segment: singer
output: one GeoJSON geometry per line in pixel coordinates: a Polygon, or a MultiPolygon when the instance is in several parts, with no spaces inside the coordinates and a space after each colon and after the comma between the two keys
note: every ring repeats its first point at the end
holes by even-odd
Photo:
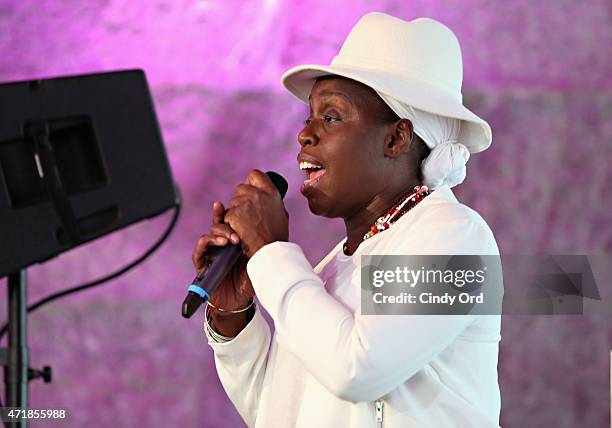
{"type": "Polygon", "coordinates": [[[205,330],[223,387],[249,427],[499,427],[500,399],[497,372],[500,316],[458,316],[362,315],[360,309],[360,255],[370,254],[499,254],[497,244],[487,224],[475,211],[458,202],[451,189],[465,179],[468,157],[489,147],[492,138],[489,125],[461,104],[462,65],[461,52],[456,36],[442,24],[426,17],[408,22],[380,13],[369,13],[354,26],[331,65],[303,65],[287,71],[282,80],[287,89],[310,106],[310,113],[298,137],[300,149],[296,163],[307,175],[301,189],[314,215],[343,219],[347,234],[313,270],[298,244],[288,241],[288,214],[277,190],[266,175],[254,169],[236,190],[227,207],[215,201],[212,211],[212,228],[197,241],[192,259],[198,270],[212,250],[229,242],[242,244],[243,255],[212,298],[205,311],[205,330]],[[273,336],[261,313],[260,304],[274,320],[275,330],[273,336]]]}

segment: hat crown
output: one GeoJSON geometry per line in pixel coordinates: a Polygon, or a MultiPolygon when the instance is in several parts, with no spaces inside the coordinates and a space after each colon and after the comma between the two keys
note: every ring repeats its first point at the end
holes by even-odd
{"type": "Polygon", "coordinates": [[[310,93],[318,78],[323,76],[336,75],[359,82],[398,102],[434,115],[461,120],[461,128],[457,141],[466,146],[471,153],[477,153],[486,149],[491,143],[492,135],[490,125],[464,106],[462,100],[461,89],[463,76],[461,50],[457,38],[449,28],[437,21],[427,18],[419,18],[412,21],[405,21],[383,13],[373,12],[363,16],[351,30],[338,54],[329,65],[308,64],[296,66],[285,72],[281,80],[286,88],[303,102],[308,103],[310,93]]]}
{"type": "Polygon", "coordinates": [[[460,99],[462,82],[462,60],[459,42],[453,32],[440,22],[429,18],[419,18],[412,21],[406,21],[383,13],[373,12],[363,16],[351,30],[339,53],[332,61],[332,65],[358,67],[367,69],[380,70],[397,75],[398,78],[422,81],[434,86],[460,99]]]}

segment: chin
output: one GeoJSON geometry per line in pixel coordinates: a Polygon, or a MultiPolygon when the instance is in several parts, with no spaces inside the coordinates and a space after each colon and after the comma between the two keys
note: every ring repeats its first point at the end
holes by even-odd
{"type": "Polygon", "coordinates": [[[313,199],[315,198],[308,198],[308,205],[309,209],[314,215],[321,216],[325,216],[324,211],[320,205],[313,199]]]}
{"type": "Polygon", "coordinates": [[[326,197],[321,198],[320,195],[312,196],[308,198],[308,203],[309,209],[314,215],[329,218],[336,218],[340,216],[332,210],[338,206],[326,197]],[[320,200],[325,198],[325,201],[320,200]]]}

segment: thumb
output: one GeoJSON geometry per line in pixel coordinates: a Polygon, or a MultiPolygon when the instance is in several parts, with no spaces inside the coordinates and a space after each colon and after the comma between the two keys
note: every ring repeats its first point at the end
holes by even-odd
{"type": "Polygon", "coordinates": [[[251,185],[267,192],[271,192],[278,191],[276,187],[267,174],[266,174],[259,170],[255,169],[248,174],[245,183],[251,185]]]}

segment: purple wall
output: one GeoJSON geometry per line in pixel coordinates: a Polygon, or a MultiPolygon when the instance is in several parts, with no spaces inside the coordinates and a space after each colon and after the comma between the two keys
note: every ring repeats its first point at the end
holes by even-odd
{"type": "MultiPolygon", "coordinates": [[[[56,374],[53,384],[32,383],[32,405],[36,408],[61,407],[69,409],[72,426],[194,426],[219,427],[242,426],[217,379],[211,353],[201,332],[201,319],[186,321],[178,315],[186,284],[193,274],[189,255],[198,236],[207,231],[213,198],[226,200],[251,168],[275,169],[290,179],[287,207],[291,214],[291,239],[301,244],[314,263],[342,236],[341,223],[313,217],[298,190],[302,175],[296,167],[296,135],[306,110],[277,83],[283,70],[302,62],[329,62],[357,17],[370,10],[384,11],[406,19],[427,15],[440,20],[455,30],[463,46],[465,70],[464,92],[467,105],[491,122],[495,138],[491,149],[470,159],[467,181],[456,192],[461,200],[479,211],[492,227],[503,253],[539,253],[612,254],[612,167],[612,57],[612,9],[609,1],[486,2],[481,0],[451,1],[320,1],[238,0],[94,1],[0,0],[0,81],[137,67],[147,71],[172,168],[183,193],[184,211],[175,233],[161,250],[138,269],[97,290],[70,297],[42,309],[29,317],[33,366],[52,365],[56,374]]],[[[609,420],[609,352],[612,347],[612,320],[608,317],[504,317],[499,370],[502,390],[502,425],[509,427],[606,427],[609,420]]],[[[105,274],[138,256],[161,234],[170,217],[166,215],[94,242],[29,270],[31,300],[105,274]]],[[[5,316],[5,292],[0,292],[0,320],[5,316]]]]}

